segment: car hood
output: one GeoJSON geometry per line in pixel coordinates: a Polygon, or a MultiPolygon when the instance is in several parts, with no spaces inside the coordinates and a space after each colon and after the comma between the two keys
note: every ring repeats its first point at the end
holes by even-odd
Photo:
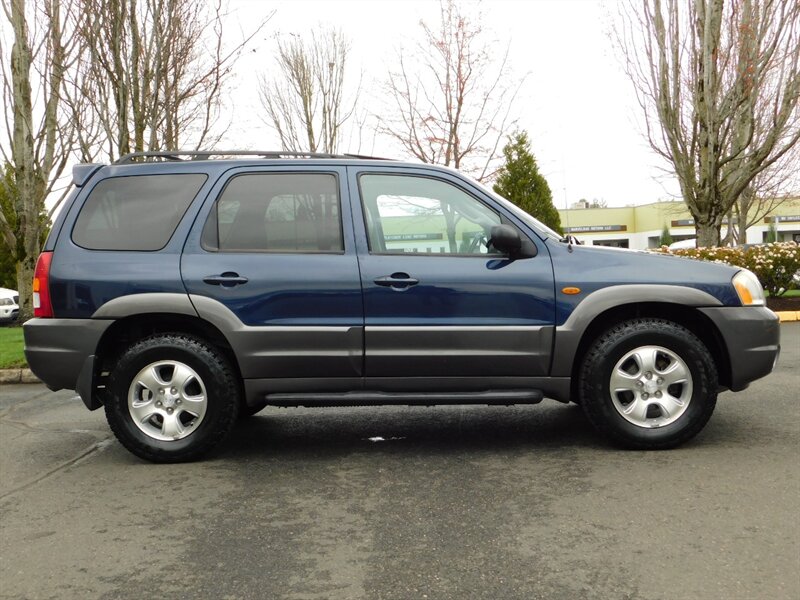
{"type": "Polygon", "coordinates": [[[548,243],[553,261],[557,290],[564,286],[576,286],[588,293],[611,285],[644,284],[671,285],[690,287],[706,292],[725,305],[738,306],[740,302],[731,281],[740,268],[723,264],[646,251],[593,246],[568,245],[564,243],[548,243]]]}

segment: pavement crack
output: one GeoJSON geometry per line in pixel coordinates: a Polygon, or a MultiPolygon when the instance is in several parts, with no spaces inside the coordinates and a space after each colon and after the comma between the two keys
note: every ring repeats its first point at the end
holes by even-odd
{"type": "Polygon", "coordinates": [[[0,419],[0,424],[8,426],[23,431],[35,433],[61,433],[65,434],[84,433],[93,434],[98,433],[91,430],[62,429],[58,428],[44,427],[32,425],[24,421],[13,420],[5,418],[7,419],[0,419]]]}
{"type": "MultiPolygon", "coordinates": [[[[0,423],[7,419],[7,417],[19,409],[26,406],[30,403],[40,399],[47,395],[51,393],[48,389],[43,392],[41,392],[24,401],[15,404],[3,411],[0,411],[0,423]]],[[[76,394],[72,399],[81,399],[76,394]]]]}
{"type": "Polygon", "coordinates": [[[54,467],[38,476],[31,479],[0,495],[0,502],[3,502],[11,496],[31,487],[56,474],[67,469],[92,454],[107,446],[112,439],[111,435],[106,437],[93,444],[89,447],[80,452],[72,458],[62,462],[54,467]]]}

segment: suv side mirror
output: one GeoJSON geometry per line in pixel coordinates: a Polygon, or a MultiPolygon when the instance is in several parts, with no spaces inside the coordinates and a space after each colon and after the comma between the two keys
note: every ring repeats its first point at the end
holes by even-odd
{"type": "Polygon", "coordinates": [[[529,239],[522,239],[517,229],[510,225],[506,224],[492,226],[489,243],[493,248],[507,255],[512,258],[527,258],[536,256],[537,252],[536,246],[529,239]]]}
{"type": "Polygon", "coordinates": [[[516,229],[507,224],[494,225],[491,230],[490,243],[495,249],[511,256],[515,256],[520,252],[522,245],[522,241],[516,229]]]}

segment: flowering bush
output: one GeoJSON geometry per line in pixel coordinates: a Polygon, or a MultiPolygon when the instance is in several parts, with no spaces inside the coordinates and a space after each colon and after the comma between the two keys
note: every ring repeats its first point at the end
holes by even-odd
{"type": "Polygon", "coordinates": [[[666,246],[662,246],[658,251],[663,253],[703,260],[707,260],[745,268],[753,272],[759,279],[764,288],[773,296],[778,296],[790,289],[798,287],[797,277],[800,273],[800,246],[795,242],[780,242],[774,243],[748,246],[732,247],[711,247],[669,250],[666,246]]]}

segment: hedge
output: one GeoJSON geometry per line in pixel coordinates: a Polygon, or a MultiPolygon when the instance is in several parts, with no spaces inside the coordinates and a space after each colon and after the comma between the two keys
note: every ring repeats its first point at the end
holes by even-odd
{"type": "Polygon", "coordinates": [[[766,244],[732,247],[709,247],[671,250],[663,245],[658,251],[663,253],[727,264],[748,269],[754,273],[771,296],[778,296],[799,286],[796,277],[800,272],[800,245],[795,242],[778,242],[766,244]]]}

